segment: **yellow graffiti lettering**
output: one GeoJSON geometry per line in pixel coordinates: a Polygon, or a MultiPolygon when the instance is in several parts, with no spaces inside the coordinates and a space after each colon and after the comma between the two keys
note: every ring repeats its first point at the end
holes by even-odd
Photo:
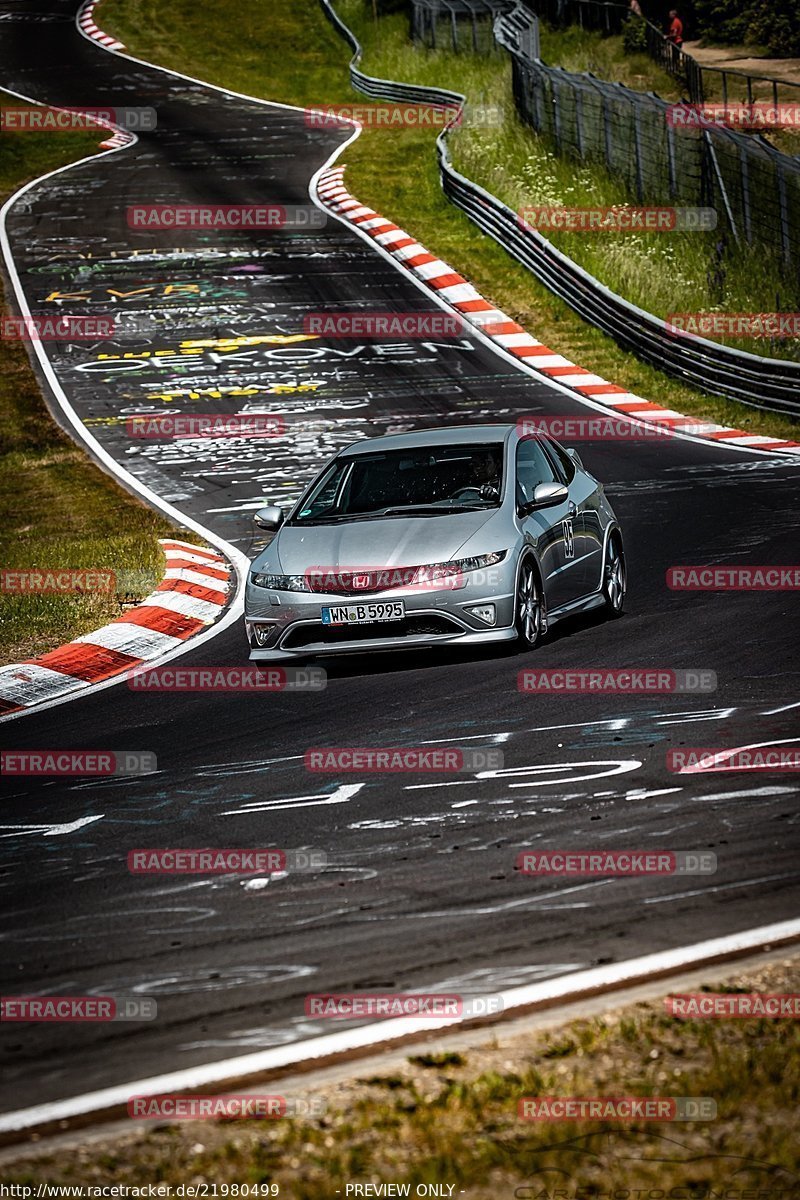
{"type": "Polygon", "coordinates": [[[146,287],[127,292],[120,291],[116,289],[110,288],[106,289],[109,295],[119,298],[128,298],[132,296],[146,294],[153,291],[153,286],[150,285],[146,287]]]}
{"type": "Polygon", "coordinates": [[[270,394],[284,394],[301,392],[314,391],[318,389],[319,385],[315,384],[292,385],[286,384],[276,384],[269,389],[270,394]]]}
{"type": "Polygon", "coordinates": [[[318,340],[318,335],[299,334],[289,335],[279,335],[259,335],[212,339],[196,340],[188,340],[181,343],[181,347],[197,347],[201,348],[225,350],[238,348],[244,346],[254,346],[262,344],[271,344],[286,345],[309,340],[318,340]]]}
{"type": "Polygon", "coordinates": [[[90,292],[74,293],[66,293],[58,291],[54,291],[45,298],[45,303],[63,299],[68,300],[82,300],[89,299],[90,292]]]}
{"type": "Polygon", "coordinates": [[[228,387],[224,388],[209,388],[193,390],[183,389],[172,391],[163,391],[159,393],[149,393],[146,398],[148,402],[159,401],[167,403],[175,399],[199,399],[205,397],[219,399],[226,395],[235,396],[249,396],[258,394],[261,389],[254,387],[247,388],[235,387],[228,387]]]}

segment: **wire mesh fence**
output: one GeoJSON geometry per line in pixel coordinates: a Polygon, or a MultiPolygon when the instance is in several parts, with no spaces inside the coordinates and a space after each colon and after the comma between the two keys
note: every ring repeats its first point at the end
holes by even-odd
{"type": "MultiPolygon", "coordinates": [[[[800,363],[763,357],[700,337],[676,338],[668,331],[665,321],[636,307],[601,283],[535,230],[520,222],[517,214],[490,193],[457,171],[451,163],[446,143],[449,130],[444,130],[436,140],[442,186],[446,196],[484,231],[581,316],[647,363],[707,392],[738,400],[757,408],[800,416],[800,363]]],[[[381,79],[366,74],[358,68],[362,50],[356,37],[337,14],[331,0],[320,0],[324,13],[354,51],[348,72],[354,89],[366,96],[419,104],[462,105],[466,97],[452,91],[381,79]]],[[[498,30],[500,43],[512,50],[531,43],[530,13],[515,11],[517,29],[498,30]]]]}
{"type": "Polygon", "coordinates": [[[432,49],[450,49],[456,52],[492,53],[496,48],[493,32],[493,22],[496,17],[511,10],[516,0],[411,0],[411,32],[413,40],[432,49]]]}
{"type": "Polygon", "coordinates": [[[626,5],[614,0],[588,0],[584,3],[579,0],[536,0],[528,6],[538,15],[554,26],[561,27],[567,24],[577,24],[584,28],[609,34],[616,34],[621,31],[622,25],[629,10],[626,5]]]}
{"type": "Polygon", "coordinates": [[[701,120],[692,106],[671,104],[650,93],[638,93],[620,84],[603,81],[588,73],[571,73],[528,56],[520,45],[514,45],[512,26],[504,20],[497,22],[498,38],[512,54],[515,104],[522,118],[539,133],[550,138],[558,155],[603,165],[641,202],[672,203],[712,207],[718,212],[719,227],[738,245],[758,245],[775,253],[796,276],[800,273],[800,161],[776,150],[760,137],[701,120]]]}
{"type": "Polygon", "coordinates": [[[670,41],[658,24],[648,18],[646,11],[638,18],[632,14],[630,6],[617,0],[526,0],[528,8],[557,28],[572,24],[607,35],[621,34],[629,21],[640,21],[642,30],[642,48],[661,68],[684,84],[689,102],[696,103],[718,98],[726,105],[764,103],[776,105],[786,103],[800,104],[800,84],[791,80],[758,75],[735,69],[703,65],[683,49],[670,41]]]}

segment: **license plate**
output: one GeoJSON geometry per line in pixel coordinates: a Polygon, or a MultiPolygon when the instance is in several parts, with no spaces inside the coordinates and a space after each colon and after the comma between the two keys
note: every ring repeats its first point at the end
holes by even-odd
{"type": "Polygon", "coordinates": [[[356,624],[368,624],[377,622],[402,620],[405,615],[404,601],[392,601],[361,604],[350,604],[325,607],[321,608],[322,624],[336,626],[356,624]]]}

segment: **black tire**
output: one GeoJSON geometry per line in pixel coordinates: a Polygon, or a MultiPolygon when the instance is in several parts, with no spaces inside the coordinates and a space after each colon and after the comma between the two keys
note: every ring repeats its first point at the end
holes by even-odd
{"type": "Polygon", "coordinates": [[[623,613],[627,582],[627,576],[625,558],[621,540],[617,534],[612,534],[608,540],[605,556],[603,575],[603,593],[606,603],[606,611],[608,616],[613,619],[619,618],[623,613]]]}
{"type": "Polygon", "coordinates": [[[544,602],[540,578],[532,557],[525,557],[521,563],[517,581],[515,597],[515,626],[517,634],[516,647],[521,650],[534,650],[539,643],[545,629],[544,602]]]}

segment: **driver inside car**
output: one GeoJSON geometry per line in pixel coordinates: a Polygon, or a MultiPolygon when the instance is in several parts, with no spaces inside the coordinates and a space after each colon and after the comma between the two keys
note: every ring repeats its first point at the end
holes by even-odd
{"type": "Polygon", "coordinates": [[[472,480],[470,484],[459,489],[452,498],[457,499],[497,499],[500,494],[500,463],[492,451],[488,450],[479,452],[472,456],[470,467],[472,480]]]}

